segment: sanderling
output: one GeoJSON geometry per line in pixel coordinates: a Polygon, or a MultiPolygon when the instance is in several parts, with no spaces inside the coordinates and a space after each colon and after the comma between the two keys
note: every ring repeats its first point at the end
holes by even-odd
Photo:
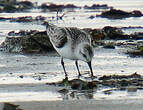
{"type": "Polygon", "coordinates": [[[61,63],[64,70],[65,75],[67,78],[67,75],[64,64],[63,59],[63,58],[72,59],[70,60],[75,60],[75,64],[77,68],[79,75],[80,76],[81,76],[78,65],[78,60],[83,60],[81,61],[87,62],[88,65],[90,69],[91,73],[91,77],[93,77],[93,74],[91,62],[92,59],[94,54],[93,49],[91,45],[91,36],[86,32],[80,29],[73,27],[59,27],[55,25],[51,24],[48,23],[46,27],[47,33],[47,34],[49,37],[51,42],[56,50],[61,56],[61,63]]]}

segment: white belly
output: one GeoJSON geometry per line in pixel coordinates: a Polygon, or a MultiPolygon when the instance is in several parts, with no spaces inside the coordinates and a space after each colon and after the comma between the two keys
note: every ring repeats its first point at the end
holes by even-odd
{"type": "Polygon", "coordinates": [[[68,43],[66,44],[61,48],[55,48],[60,55],[64,58],[67,58],[72,60],[76,60],[76,57],[69,44],[68,43]]]}

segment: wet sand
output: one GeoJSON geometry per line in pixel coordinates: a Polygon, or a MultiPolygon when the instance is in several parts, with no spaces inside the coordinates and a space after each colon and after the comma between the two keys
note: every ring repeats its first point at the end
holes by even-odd
{"type": "MultiPolygon", "coordinates": [[[[19,108],[20,108],[24,110],[142,110],[142,106],[143,100],[141,99],[136,99],[128,100],[130,99],[126,99],[122,100],[80,100],[64,101],[39,101],[33,102],[35,101],[27,102],[13,102],[13,104],[20,105],[19,108]]],[[[0,106],[2,109],[3,104],[1,102],[0,106]]]]}

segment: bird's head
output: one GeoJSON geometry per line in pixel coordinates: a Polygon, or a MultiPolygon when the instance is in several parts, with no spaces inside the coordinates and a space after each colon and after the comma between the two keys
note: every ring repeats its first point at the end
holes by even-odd
{"type": "Polygon", "coordinates": [[[93,77],[93,72],[92,68],[91,61],[94,55],[94,52],[92,46],[91,46],[87,43],[81,43],[83,44],[79,44],[78,48],[77,55],[78,60],[81,60],[87,63],[89,67],[91,72],[91,76],[93,77]]]}
{"type": "Polygon", "coordinates": [[[92,46],[88,45],[90,44],[84,43],[80,45],[79,44],[78,58],[78,59],[83,61],[86,62],[91,62],[92,59],[94,54],[92,46]]]}

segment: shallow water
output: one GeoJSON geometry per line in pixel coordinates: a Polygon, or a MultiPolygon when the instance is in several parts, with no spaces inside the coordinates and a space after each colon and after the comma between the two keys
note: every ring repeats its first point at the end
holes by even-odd
{"type": "MultiPolygon", "coordinates": [[[[44,83],[49,82],[53,82],[60,81],[64,78],[64,74],[60,62],[60,58],[57,54],[53,53],[41,54],[26,54],[10,53],[0,52],[0,102],[7,101],[27,101],[34,100],[32,101],[45,100],[68,100],[79,99],[77,98],[72,98],[68,95],[70,94],[64,95],[57,92],[60,88],[56,89],[55,88],[44,85],[44,83]]],[[[105,26],[116,26],[120,27],[137,26],[143,26],[143,17],[132,18],[128,18],[119,20],[112,20],[104,18],[97,18],[91,19],[89,18],[91,15],[96,16],[96,14],[100,14],[102,10],[93,10],[75,9],[77,10],[70,11],[66,10],[60,14],[61,16],[64,12],[66,13],[65,17],[61,20],[52,19],[52,15],[54,17],[56,16],[56,12],[49,12],[45,13],[38,10],[31,10],[30,12],[20,13],[0,13],[0,17],[8,17],[31,16],[35,17],[41,15],[47,17],[47,21],[51,21],[50,22],[60,26],[70,26],[82,28],[102,28],[105,26]]],[[[143,57],[138,57],[134,58],[130,57],[124,53],[125,49],[123,48],[116,47],[116,49],[104,49],[99,47],[95,49],[95,54],[92,62],[94,74],[97,76],[115,74],[125,74],[123,75],[131,74],[136,72],[143,75],[142,66],[143,68],[143,57]]],[[[108,6],[112,6],[118,9],[127,10],[125,11],[139,10],[143,12],[143,1],[141,0],[132,1],[128,0],[109,0],[111,1],[103,0],[49,0],[49,2],[53,2],[58,4],[61,3],[73,3],[78,6],[91,5],[95,3],[100,4],[108,4],[108,6]]],[[[45,27],[41,25],[37,22],[31,23],[20,23],[5,21],[0,21],[0,44],[4,40],[8,32],[14,30],[16,31],[21,30],[45,30],[45,27]]],[[[113,94],[109,95],[103,94],[103,90],[107,88],[103,88],[103,89],[91,94],[93,99],[109,99],[114,98],[112,99],[137,98],[143,98],[142,91],[140,90],[134,93],[129,93],[126,91],[113,91],[113,94]]],[[[65,65],[70,79],[77,78],[77,71],[73,61],[65,59],[65,65]]],[[[89,78],[89,69],[86,63],[83,62],[79,62],[82,75],[89,78]]],[[[135,29],[124,29],[124,32],[128,33],[139,32],[143,32],[142,29],[137,28],[135,29]]],[[[80,93],[76,93],[76,96],[82,99],[89,99],[88,94],[80,93]]],[[[40,4],[48,0],[33,0],[33,2],[37,2],[40,4]]]]}

